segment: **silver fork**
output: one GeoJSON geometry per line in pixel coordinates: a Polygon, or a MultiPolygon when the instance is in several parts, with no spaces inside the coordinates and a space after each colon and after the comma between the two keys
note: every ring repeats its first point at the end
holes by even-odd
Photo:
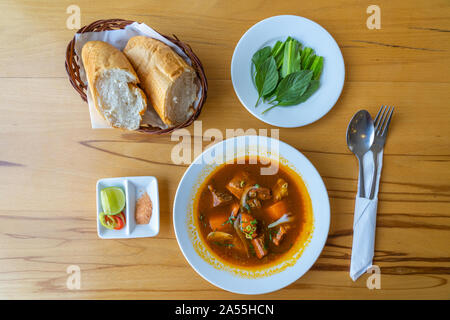
{"type": "Polygon", "coordinates": [[[390,107],[382,106],[376,116],[374,121],[375,129],[375,136],[374,141],[372,145],[371,150],[373,154],[374,168],[374,174],[372,180],[371,190],[370,192],[369,199],[373,199],[375,191],[378,171],[378,154],[382,151],[384,147],[389,126],[393,113],[395,107],[390,107]]]}

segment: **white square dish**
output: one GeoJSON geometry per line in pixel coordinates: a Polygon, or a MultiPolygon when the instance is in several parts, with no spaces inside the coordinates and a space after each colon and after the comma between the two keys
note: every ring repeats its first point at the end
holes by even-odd
{"type": "Polygon", "coordinates": [[[97,228],[98,236],[103,239],[121,239],[126,238],[155,237],[159,232],[159,199],[157,178],[151,176],[143,176],[139,177],[125,177],[101,179],[97,181],[96,190],[97,198],[97,228]],[[125,212],[126,220],[126,226],[120,230],[112,230],[104,227],[100,222],[99,215],[102,211],[100,195],[100,191],[104,188],[113,186],[120,187],[124,191],[126,198],[125,212]],[[149,224],[141,225],[136,224],[135,215],[135,206],[136,202],[144,192],[147,192],[152,202],[152,214],[149,224]]]}

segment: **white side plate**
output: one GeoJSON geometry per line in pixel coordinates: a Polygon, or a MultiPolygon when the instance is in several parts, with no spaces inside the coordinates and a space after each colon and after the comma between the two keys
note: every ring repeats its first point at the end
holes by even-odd
{"type": "Polygon", "coordinates": [[[96,188],[97,198],[97,226],[98,236],[103,239],[135,238],[144,237],[151,237],[156,236],[159,232],[159,199],[157,178],[150,176],[142,176],[140,177],[131,177],[109,178],[98,180],[96,188]],[[104,188],[113,186],[122,188],[126,196],[126,204],[125,208],[126,220],[126,226],[120,230],[111,230],[104,227],[100,222],[99,215],[102,210],[100,195],[100,191],[104,188]],[[135,206],[136,202],[144,192],[147,192],[152,202],[152,215],[149,224],[141,225],[136,224],[135,217],[135,206]]]}
{"type": "Polygon", "coordinates": [[[273,17],[260,21],[249,29],[242,37],[236,46],[231,63],[231,76],[234,89],[239,99],[246,109],[257,118],[271,125],[282,127],[300,127],[311,123],[323,117],[336,103],[343,88],[345,77],[345,69],[343,57],[338,45],[331,35],[322,27],[316,23],[303,17],[287,15],[273,17]],[[278,40],[283,41],[290,36],[300,41],[303,47],[311,47],[317,55],[324,57],[324,64],[322,74],[320,78],[320,88],[306,101],[296,106],[278,107],[262,114],[270,105],[266,103],[260,103],[255,109],[255,104],[258,98],[257,91],[252,76],[252,57],[255,52],[268,45],[272,47],[278,40]]]}

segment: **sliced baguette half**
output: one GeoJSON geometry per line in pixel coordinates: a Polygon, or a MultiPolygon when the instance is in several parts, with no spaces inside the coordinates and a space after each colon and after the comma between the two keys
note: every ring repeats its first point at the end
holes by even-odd
{"type": "Polygon", "coordinates": [[[123,53],[112,45],[102,41],[89,41],[83,46],[82,53],[82,59],[88,81],[90,92],[95,106],[100,113],[108,122],[113,127],[131,130],[137,130],[140,126],[142,116],[147,108],[147,101],[144,92],[137,86],[139,79],[131,64],[123,53]]]}
{"type": "Polygon", "coordinates": [[[131,37],[123,51],[135,69],[142,83],[142,87],[155,110],[158,114],[163,122],[169,126],[175,126],[187,121],[192,111],[191,109],[197,97],[197,76],[194,69],[190,66],[174,51],[169,46],[158,40],[143,36],[131,37]]]}

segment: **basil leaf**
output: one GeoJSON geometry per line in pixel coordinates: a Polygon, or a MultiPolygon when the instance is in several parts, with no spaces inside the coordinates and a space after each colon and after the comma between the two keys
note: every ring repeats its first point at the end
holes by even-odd
{"type": "Polygon", "coordinates": [[[313,75],[313,72],[309,70],[300,70],[302,71],[295,72],[290,74],[280,81],[277,91],[277,96],[276,100],[280,103],[287,101],[291,101],[296,99],[302,95],[307,89],[313,75]]]}
{"type": "Polygon", "coordinates": [[[252,60],[253,63],[255,67],[255,71],[257,72],[260,66],[265,60],[271,56],[271,50],[270,46],[266,46],[259,50],[253,55],[252,60]]]}
{"type": "Polygon", "coordinates": [[[296,99],[291,100],[289,101],[287,100],[278,104],[278,106],[288,106],[297,105],[304,102],[315,93],[318,89],[321,83],[317,80],[311,80],[309,85],[306,91],[300,96],[296,99]]]}
{"type": "Polygon", "coordinates": [[[259,96],[256,105],[258,104],[260,98],[271,93],[276,87],[279,79],[276,64],[274,58],[271,56],[262,63],[258,69],[255,78],[255,83],[259,96]]]}
{"type": "Polygon", "coordinates": [[[304,94],[300,96],[295,99],[288,101],[287,100],[279,103],[275,105],[273,105],[262,112],[262,114],[263,114],[272,109],[279,106],[282,107],[297,105],[305,101],[310,97],[318,90],[320,83],[318,80],[312,80],[311,79],[310,84],[304,94]]]}

